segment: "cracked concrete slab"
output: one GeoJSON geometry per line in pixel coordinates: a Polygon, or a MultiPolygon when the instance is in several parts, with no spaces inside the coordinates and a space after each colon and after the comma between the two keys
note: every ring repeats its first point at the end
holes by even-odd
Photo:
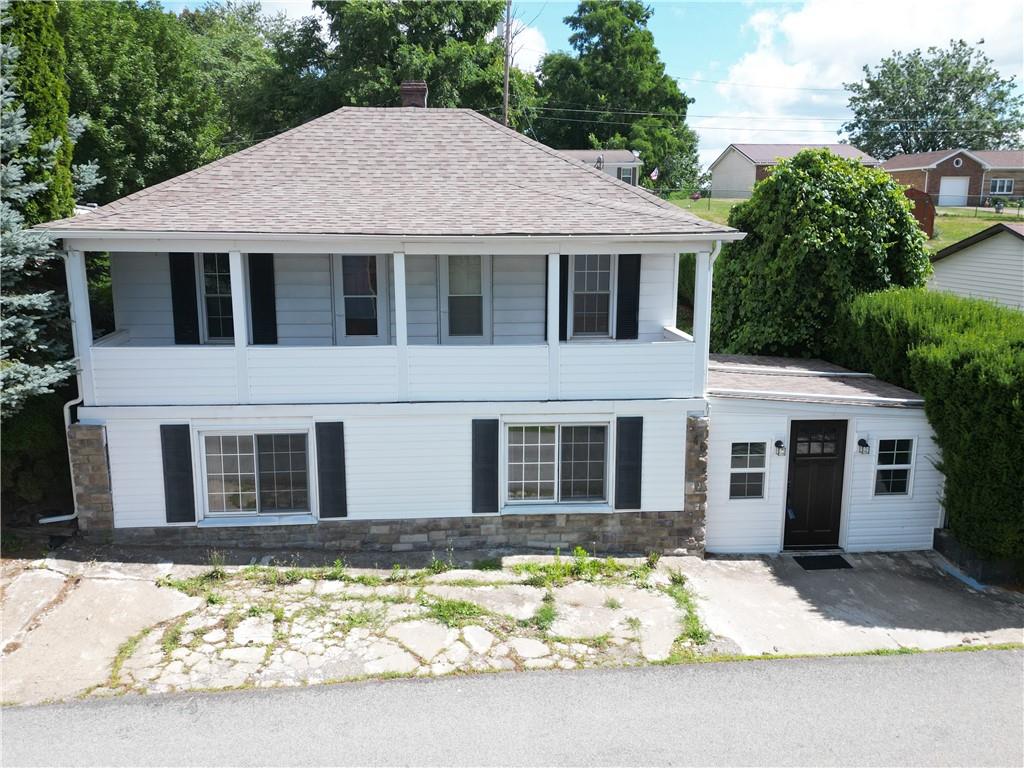
{"type": "Polygon", "coordinates": [[[6,588],[0,610],[2,616],[0,630],[0,653],[10,645],[19,642],[36,616],[57,598],[66,581],[63,575],[44,569],[31,569],[20,572],[6,588]]]}
{"type": "Polygon", "coordinates": [[[428,585],[423,590],[429,594],[451,600],[464,600],[473,602],[487,610],[519,620],[524,620],[533,617],[542,604],[545,591],[539,588],[522,585],[467,587],[440,585],[428,585]]]}
{"type": "Polygon", "coordinates": [[[16,651],[0,659],[0,676],[3,680],[3,701],[27,704],[72,697],[89,688],[106,682],[119,647],[125,640],[154,625],[172,619],[198,607],[202,601],[173,590],[159,588],[150,582],[135,580],[82,579],[44,618],[16,651]]]}

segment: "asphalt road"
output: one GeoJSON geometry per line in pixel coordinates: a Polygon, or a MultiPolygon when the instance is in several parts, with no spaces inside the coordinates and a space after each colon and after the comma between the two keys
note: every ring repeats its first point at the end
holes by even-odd
{"type": "Polygon", "coordinates": [[[506,674],[431,680],[399,680],[295,689],[139,697],[3,710],[1,765],[440,765],[973,765],[1024,765],[1024,651],[993,651],[902,656],[779,660],[600,671],[506,674]]]}

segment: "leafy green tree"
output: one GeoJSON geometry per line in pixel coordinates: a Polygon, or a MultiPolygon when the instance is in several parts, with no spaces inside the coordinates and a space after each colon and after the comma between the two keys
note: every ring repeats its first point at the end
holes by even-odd
{"type": "Polygon", "coordinates": [[[114,3],[96,0],[60,3],[58,21],[66,50],[71,112],[89,117],[89,125],[75,149],[76,158],[96,158],[104,179],[95,196],[101,204],[192,169],[221,155],[220,139],[225,131],[221,103],[202,68],[202,57],[194,35],[176,15],[165,13],[155,0],[140,4],[132,0],[114,3]]]}
{"type": "Polygon", "coordinates": [[[885,159],[897,154],[940,150],[952,148],[1007,149],[1019,148],[1024,134],[1024,100],[1015,77],[1004,78],[986,55],[959,39],[944,49],[932,47],[925,53],[918,49],[905,53],[896,51],[873,68],[865,65],[863,81],[844,84],[850,95],[848,105],[854,117],[839,130],[848,135],[850,142],[874,157],[885,159]]]}
{"type": "Polygon", "coordinates": [[[574,13],[564,19],[573,31],[569,41],[576,55],[560,52],[545,55],[540,67],[540,93],[544,114],[533,123],[540,140],[558,148],[627,148],[641,150],[645,183],[651,186],[650,173],[657,167],[660,173],[656,186],[668,188],[694,187],[698,171],[697,137],[685,122],[690,99],[679,88],[675,80],[668,75],[647,25],[653,11],[638,0],[582,0],[574,13]]]}
{"type": "Polygon", "coordinates": [[[923,236],[901,187],[884,171],[841,158],[826,150],[805,150],[787,161],[780,162],[766,179],[757,184],[750,199],[732,208],[728,224],[748,234],[744,240],[727,245],[715,266],[711,348],[719,352],[816,356],[825,350],[837,315],[856,295],[893,286],[922,286],[931,268],[923,246],[923,236]]]}
{"type": "Polygon", "coordinates": [[[65,50],[56,25],[58,8],[56,0],[16,0],[7,5],[6,11],[9,21],[7,42],[18,50],[20,89],[26,119],[31,126],[31,135],[19,149],[25,156],[52,156],[52,161],[22,166],[28,181],[39,182],[33,194],[23,203],[22,214],[29,225],[70,216],[74,206],[71,164],[72,147],[68,131],[68,86],[65,80],[65,50]]]}

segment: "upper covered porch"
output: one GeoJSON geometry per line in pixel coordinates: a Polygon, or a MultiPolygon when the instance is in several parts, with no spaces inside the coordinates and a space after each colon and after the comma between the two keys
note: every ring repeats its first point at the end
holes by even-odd
{"type": "Polygon", "coordinates": [[[97,405],[212,404],[588,399],[686,398],[702,396],[706,348],[712,241],[692,244],[697,250],[695,335],[676,329],[678,251],[664,243],[620,244],[615,253],[600,252],[596,243],[578,243],[579,253],[524,253],[524,244],[499,248],[449,242],[439,254],[407,242],[398,250],[380,253],[348,253],[337,244],[329,250],[269,241],[258,250],[184,250],[211,243],[180,242],[175,250],[112,250],[110,254],[115,330],[94,339],[84,284],[84,252],[69,248],[69,280],[86,404],[97,405]]]}

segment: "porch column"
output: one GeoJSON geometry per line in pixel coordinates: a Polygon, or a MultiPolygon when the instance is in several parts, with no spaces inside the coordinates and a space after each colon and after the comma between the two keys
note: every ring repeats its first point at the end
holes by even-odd
{"type": "Polygon", "coordinates": [[[712,274],[712,252],[705,251],[696,253],[696,265],[694,297],[693,337],[696,346],[694,378],[694,392],[699,396],[704,396],[706,392],[707,372],[709,352],[710,347],[709,343],[711,312],[712,274]]]}
{"type": "Polygon", "coordinates": [[[547,300],[546,333],[548,349],[549,377],[549,399],[556,400],[560,398],[559,346],[560,288],[560,254],[554,253],[547,256],[547,300]]]}
{"type": "Polygon", "coordinates": [[[91,350],[93,338],[85,256],[84,251],[68,250],[65,262],[66,277],[74,354],[77,359],[77,370],[79,374],[80,390],[84,405],[94,405],[94,392],[91,361],[91,350]]]}
{"type": "Polygon", "coordinates": [[[400,400],[408,400],[408,336],[407,313],[405,257],[404,252],[394,252],[393,257],[396,330],[396,341],[398,368],[398,395],[400,400]]]}
{"type": "Polygon", "coordinates": [[[247,282],[243,265],[242,253],[231,250],[229,257],[234,344],[236,364],[237,397],[238,403],[249,403],[249,396],[247,362],[248,330],[248,319],[247,282]]]}

